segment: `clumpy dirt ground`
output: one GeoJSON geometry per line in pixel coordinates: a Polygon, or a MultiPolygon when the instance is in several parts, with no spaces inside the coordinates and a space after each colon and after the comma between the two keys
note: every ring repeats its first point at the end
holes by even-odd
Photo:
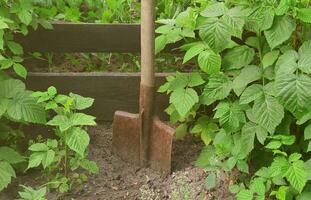
{"type": "MultiPolygon", "coordinates": [[[[173,173],[165,177],[149,169],[136,167],[124,162],[117,157],[113,156],[111,152],[112,131],[111,124],[103,123],[102,124],[90,129],[91,143],[89,151],[89,155],[90,159],[96,161],[101,169],[100,175],[89,176],[89,181],[81,188],[74,188],[71,193],[61,196],[52,193],[48,195],[48,200],[120,200],[124,199],[129,200],[134,200],[138,199],[145,200],[164,200],[168,199],[177,200],[229,200],[234,199],[227,189],[228,184],[230,180],[225,174],[219,182],[217,189],[210,191],[204,191],[204,181],[207,175],[204,170],[194,167],[194,163],[202,147],[201,143],[195,141],[189,137],[182,141],[175,141],[173,147],[173,173]]],[[[16,198],[16,185],[23,183],[31,178],[29,174],[23,177],[0,194],[0,200],[12,200],[16,198]]]]}

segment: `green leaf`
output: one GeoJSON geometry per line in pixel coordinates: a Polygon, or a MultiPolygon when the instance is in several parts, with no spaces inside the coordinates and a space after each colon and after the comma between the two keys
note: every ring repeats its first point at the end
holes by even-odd
{"type": "Polygon", "coordinates": [[[29,158],[29,161],[27,169],[29,169],[37,167],[41,164],[45,153],[43,152],[36,152],[32,154],[31,154],[29,158]]]}
{"type": "Polygon", "coordinates": [[[16,74],[21,77],[25,79],[26,79],[27,75],[27,71],[25,67],[18,63],[15,63],[13,66],[13,68],[16,74]]]}
{"type": "Polygon", "coordinates": [[[91,107],[94,103],[94,99],[89,97],[83,97],[79,95],[72,93],[71,93],[68,95],[74,99],[74,104],[73,109],[79,110],[83,110],[91,107]]]}
{"type": "Polygon", "coordinates": [[[210,190],[216,187],[217,181],[216,173],[215,172],[211,172],[208,176],[205,181],[205,188],[208,190],[210,190]]]}
{"type": "Polygon", "coordinates": [[[52,150],[48,150],[45,154],[42,160],[42,165],[44,169],[45,169],[53,163],[55,156],[55,152],[52,150]]]}
{"type": "Polygon", "coordinates": [[[230,31],[231,34],[236,37],[241,38],[243,32],[243,28],[245,23],[245,18],[248,14],[246,9],[241,6],[236,6],[232,8],[229,11],[224,14],[222,18],[226,24],[228,24],[230,31]]]}
{"type": "Polygon", "coordinates": [[[282,145],[283,144],[279,141],[272,141],[268,143],[265,147],[268,149],[279,149],[282,145]]]}
{"type": "Polygon", "coordinates": [[[264,183],[262,179],[260,178],[254,178],[256,179],[252,180],[251,185],[251,191],[252,191],[258,195],[260,196],[264,196],[266,191],[266,188],[264,183]]]}
{"type": "Polygon", "coordinates": [[[24,10],[20,10],[17,14],[21,22],[25,24],[25,25],[29,25],[31,23],[32,19],[32,13],[28,11],[30,10],[23,9],[24,10]]]}
{"type": "Polygon", "coordinates": [[[281,0],[276,10],[276,15],[284,15],[289,9],[291,5],[290,6],[290,1],[288,0],[281,0]]]}
{"type": "Polygon", "coordinates": [[[263,89],[261,85],[256,84],[252,84],[252,85],[246,88],[240,97],[240,104],[247,104],[252,102],[264,95],[263,89]]]}
{"type": "Polygon", "coordinates": [[[252,110],[253,114],[257,121],[259,125],[266,128],[270,133],[274,133],[275,128],[280,124],[284,116],[284,111],[282,105],[280,105],[276,98],[273,97],[268,95],[265,95],[255,100],[254,105],[252,110]]]}
{"type": "Polygon", "coordinates": [[[268,43],[271,49],[273,49],[278,46],[282,44],[284,42],[289,39],[296,28],[296,24],[294,19],[293,19],[287,15],[283,15],[285,16],[277,17],[276,17],[272,26],[270,29],[265,31],[264,33],[268,43]]]}
{"type": "Polygon", "coordinates": [[[253,192],[249,190],[244,189],[240,191],[237,195],[237,200],[253,200],[253,192]]]}
{"type": "Polygon", "coordinates": [[[206,82],[202,79],[202,75],[201,77],[200,73],[194,72],[191,73],[187,75],[189,75],[188,78],[189,79],[188,86],[191,87],[195,87],[203,84],[206,82]]]}
{"type": "Polygon", "coordinates": [[[278,50],[273,50],[275,51],[268,52],[268,53],[264,55],[262,62],[264,68],[266,68],[274,64],[275,62],[278,58],[280,51],[278,50]]]}
{"type": "Polygon", "coordinates": [[[248,164],[246,161],[242,160],[238,160],[237,165],[238,170],[240,171],[248,174],[249,173],[249,169],[248,164]]]}
{"type": "Polygon", "coordinates": [[[21,45],[17,43],[12,41],[8,41],[7,44],[10,50],[16,55],[22,55],[23,53],[23,49],[21,45]]]}
{"type": "Polygon", "coordinates": [[[199,98],[195,90],[191,88],[187,88],[187,89],[180,88],[172,92],[172,94],[170,97],[170,103],[172,103],[173,104],[180,115],[182,117],[186,116],[186,115],[192,108],[195,104],[199,102],[199,98]]]}
{"type": "Polygon", "coordinates": [[[28,148],[30,151],[38,152],[43,151],[48,151],[48,146],[44,143],[36,143],[32,145],[28,148]]]}
{"type": "Polygon", "coordinates": [[[3,19],[4,18],[0,17],[0,31],[1,29],[5,29],[9,28],[7,24],[3,19]]]}
{"type": "Polygon", "coordinates": [[[311,8],[301,8],[297,10],[297,17],[302,21],[306,23],[311,23],[311,8]]]}
{"type": "Polygon", "coordinates": [[[93,118],[93,116],[82,113],[74,113],[70,118],[70,122],[72,126],[94,126],[96,125],[95,118],[94,116],[93,118]]]}
{"type": "Polygon", "coordinates": [[[220,71],[221,63],[221,58],[219,54],[217,54],[210,50],[205,50],[200,53],[198,57],[198,61],[199,67],[200,67],[202,71],[206,72],[208,74],[214,74],[219,72],[220,71]]]}
{"type": "Polygon", "coordinates": [[[16,177],[15,171],[14,170],[10,164],[4,161],[0,161],[0,191],[1,191],[8,186],[11,181],[12,177],[16,177]]]}
{"type": "Polygon", "coordinates": [[[17,96],[17,94],[25,91],[25,85],[22,81],[14,79],[7,79],[9,80],[0,81],[0,98],[12,98],[17,96]]]}
{"type": "Polygon", "coordinates": [[[47,125],[53,126],[57,126],[59,127],[61,132],[68,130],[72,125],[71,125],[70,121],[66,116],[62,115],[58,115],[53,118],[53,119],[48,122],[47,121],[47,125]]]}
{"type": "Polygon", "coordinates": [[[168,42],[167,39],[168,38],[164,35],[159,35],[161,36],[156,37],[155,42],[155,54],[157,54],[163,50],[168,42]]]}
{"type": "Polygon", "coordinates": [[[277,62],[275,67],[276,75],[287,74],[291,74],[296,71],[297,67],[298,69],[297,61],[299,56],[296,51],[290,50],[289,50],[284,53],[284,54],[280,56],[277,62]]]}
{"type": "Polygon", "coordinates": [[[256,66],[252,65],[251,65],[242,69],[240,74],[234,79],[233,84],[233,89],[235,93],[239,96],[240,96],[243,91],[244,91],[248,84],[260,79],[261,79],[262,76],[262,72],[260,68],[256,66]]]}
{"type": "Polygon", "coordinates": [[[304,162],[300,160],[293,162],[290,166],[285,175],[287,179],[294,188],[299,192],[301,192],[305,186],[307,181],[308,175],[305,168],[304,162]]]}
{"type": "Polygon", "coordinates": [[[35,99],[31,96],[31,92],[24,92],[22,93],[18,93],[14,99],[9,103],[7,111],[8,116],[16,120],[20,121],[20,120],[31,123],[45,124],[46,122],[46,113],[44,107],[40,104],[37,103],[35,99]]]}
{"type": "Polygon", "coordinates": [[[255,51],[247,46],[243,45],[244,46],[239,46],[229,50],[227,54],[224,57],[223,62],[223,66],[227,69],[239,69],[250,64],[253,60],[255,55],[255,51]]]}
{"type": "Polygon", "coordinates": [[[311,74],[311,56],[310,58],[311,51],[311,42],[309,39],[309,41],[302,43],[304,44],[300,47],[299,52],[298,68],[303,72],[311,74]]]}
{"type": "Polygon", "coordinates": [[[220,124],[225,130],[229,132],[233,132],[237,130],[240,126],[240,123],[245,122],[245,116],[244,112],[242,108],[237,102],[233,103],[225,102],[220,102],[215,109],[216,111],[214,117],[215,119],[219,119],[219,122],[220,124]]]}
{"type": "Polygon", "coordinates": [[[185,55],[183,60],[183,64],[187,62],[193,58],[194,57],[201,53],[205,48],[205,45],[202,43],[198,43],[198,44],[193,46],[188,50],[187,51],[185,55]]]}
{"type": "Polygon", "coordinates": [[[80,164],[81,167],[86,170],[94,174],[99,174],[100,170],[97,164],[96,163],[96,162],[85,159],[83,159],[80,164]]]}
{"type": "Polygon", "coordinates": [[[224,170],[227,171],[231,171],[235,166],[237,162],[236,158],[234,157],[230,157],[229,159],[224,162],[224,170]]]}
{"type": "Polygon", "coordinates": [[[311,138],[311,123],[309,124],[308,125],[304,130],[304,140],[310,140],[311,138]]]}
{"type": "Polygon", "coordinates": [[[249,154],[254,149],[255,135],[255,129],[256,127],[254,123],[248,122],[243,126],[240,134],[235,134],[234,137],[234,146],[232,149],[232,155],[239,160],[246,159],[249,154]]]}
{"type": "Polygon", "coordinates": [[[66,143],[70,149],[74,151],[79,154],[79,155],[84,156],[85,151],[87,148],[89,144],[90,140],[89,136],[87,133],[87,132],[80,128],[75,127],[69,130],[67,137],[66,135],[66,143]]]}
{"type": "Polygon", "coordinates": [[[178,141],[178,139],[183,139],[186,135],[188,132],[188,127],[186,123],[182,124],[181,124],[176,128],[175,133],[175,137],[178,141]]]}
{"type": "Polygon", "coordinates": [[[214,74],[210,76],[209,79],[208,83],[205,85],[204,92],[203,94],[212,100],[214,100],[210,102],[212,103],[213,101],[225,99],[230,93],[232,89],[232,82],[228,77],[223,74],[214,74]]]}
{"type": "Polygon", "coordinates": [[[215,18],[206,18],[203,24],[205,24],[204,25],[198,28],[200,29],[199,33],[202,40],[205,41],[214,52],[220,52],[224,49],[225,49],[228,44],[231,40],[230,30],[229,29],[227,25],[223,20],[215,18]]]}
{"type": "Polygon", "coordinates": [[[9,147],[3,146],[1,147],[0,148],[0,161],[5,161],[9,163],[10,164],[15,164],[20,163],[25,161],[24,157],[23,157],[17,152],[13,149],[9,147]]]}
{"type": "Polygon", "coordinates": [[[299,113],[303,113],[305,108],[307,108],[311,101],[311,90],[308,89],[311,87],[311,78],[305,75],[303,75],[285,74],[276,77],[275,85],[277,93],[278,98],[283,105],[287,109],[293,113],[297,114],[299,113]]]}
{"type": "Polygon", "coordinates": [[[258,8],[254,8],[250,14],[247,19],[246,25],[246,29],[251,31],[254,32],[259,33],[260,31],[269,29],[272,25],[274,20],[274,12],[273,8],[269,7],[256,7],[258,8]]]}
{"type": "Polygon", "coordinates": [[[270,167],[269,168],[270,177],[275,177],[279,176],[284,177],[285,173],[287,172],[289,168],[289,164],[288,160],[285,157],[281,156],[277,156],[279,157],[275,157],[270,167]]]}
{"type": "Polygon", "coordinates": [[[218,17],[224,14],[226,10],[225,4],[221,2],[217,2],[219,3],[213,3],[215,4],[208,5],[206,9],[200,13],[202,16],[207,17],[218,17]]]}

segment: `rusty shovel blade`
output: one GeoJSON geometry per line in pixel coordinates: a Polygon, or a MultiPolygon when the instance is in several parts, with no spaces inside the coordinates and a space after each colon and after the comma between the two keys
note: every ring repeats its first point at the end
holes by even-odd
{"type": "MultiPolygon", "coordinates": [[[[121,111],[117,111],[114,116],[113,131],[112,150],[114,154],[118,155],[121,159],[125,161],[140,166],[140,121],[139,114],[134,114],[126,112],[121,111]]],[[[161,172],[167,174],[171,172],[171,164],[172,144],[175,130],[166,124],[162,122],[156,117],[154,117],[153,120],[152,130],[150,134],[149,151],[149,164],[150,168],[161,172]]]]}

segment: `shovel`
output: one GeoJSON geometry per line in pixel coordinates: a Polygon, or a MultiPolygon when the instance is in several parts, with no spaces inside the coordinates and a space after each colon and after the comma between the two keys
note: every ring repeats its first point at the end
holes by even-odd
{"type": "Polygon", "coordinates": [[[148,167],[166,174],[171,172],[171,157],[173,136],[175,132],[173,128],[160,121],[158,117],[154,116],[155,79],[154,71],[155,37],[154,31],[155,26],[154,21],[154,0],[142,0],[141,3],[141,76],[139,106],[139,114],[134,114],[121,111],[116,111],[114,116],[113,127],[112,151],[122,159],[126,161],[142,167],[148,167]]]}

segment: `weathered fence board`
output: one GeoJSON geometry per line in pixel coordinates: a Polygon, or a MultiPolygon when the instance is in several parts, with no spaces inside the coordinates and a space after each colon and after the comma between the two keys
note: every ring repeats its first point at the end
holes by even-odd
{"type": "MultiPolygon", "coordinates": [[[[135,113],[138,112],[139,91],[140,73],[103,73],[97,72],[99,73],[29,73],[26,83],[28,89],[41,91],[45,90],[50,86],[55,86],[60,93],[68,94],[70,92],[76,93],[85,96],[95,98],[95,104],[88,112],[96,116],[98,120],[111,121],[114,113],[117,110],[122,110],[135,113]]],[[[162,118],[167,118],[163,111],[168,106],[168,96],[157,93],[156,98],[156,104],[155,106],[157,114],[162,118]]],[[[157,87],[165,82],[165,77],[169,74],[157,74],[156,79],[157,87]]]]}
{"type": "Polygon", "coordinates": [[[19,35],[15,35],[15,39],[24,47],[25,51],[32,52],[57,52],[61,53],[82,52],[140,52],[140,24],[101,24],[83,23],[79,24],[73,23],[53,23],[54,30],[46,30],[41,27],[36,30],[31,30],[27,36],[19,35]]]}

